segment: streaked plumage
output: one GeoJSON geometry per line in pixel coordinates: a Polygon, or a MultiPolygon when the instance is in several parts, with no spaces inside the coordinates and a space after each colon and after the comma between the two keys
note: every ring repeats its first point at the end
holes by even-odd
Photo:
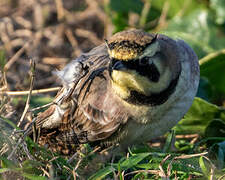
{"type": "Polygon", "coordinates": [[[82,55],[70,63],[61,71],[57,72],[58,77],[62,80],[63,86],[54,100],[55,104],[50,106],[47,110],[37,116],[36,126],[40,129],[40,136],[39,141],[42,145],[47,144],[52,149],[66,154],[75,149],[76,146],[83,143],[99,143],[106,146],[120,142],[121,147],[125,148],[130,145],[150,140],[152,138],[162,135],[175,125],[184,115],[191,105],[197,90],[199,79],[199,67],[197,57],[191,48],[182,40],[174,40],[163,35],[153,34],[149,34],[139,30],[128,30],[116,34],[105,43],[82,55]]]}

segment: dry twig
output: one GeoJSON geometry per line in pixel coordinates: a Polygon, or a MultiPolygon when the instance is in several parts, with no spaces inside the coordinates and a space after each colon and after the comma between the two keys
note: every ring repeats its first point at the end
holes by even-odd
{"type": "Polygon", "coordinates": [[[170,2],[167,0],[166,0],[163,6],[161,14],[159,18],[158,24],[154,31],[157,32],[161,30],[161,29],[166,27],[168,23],[166,22],[166,18],[168,14],[168,11],[170,6],[170,2]]]}
{"type": "Polygon", "coordinates": [[[79,28],[78,30],[78,27],[75,31],[75,33],[79,36],[89,39],[93,44],[97,46],[98,45],[102,43],[102,41],[97,37],[95,33],[92,32],[85,29],[81,29],[79,28]]]}
{"type": "Polygon", "coordinates": [[[160,171],[159,176],[163,178],[161,179],[168,179],[169,176],[165,173],[162,166],[163,166],[163,165],[166,161],[167,160],[171,157],[171,154],[168,155],[163,159],[159,165],[159,167],[160,171]]]}
{"type": "Polygon", "coordinates": [[[66,35],[74,50],[74,54],[75,56],[79,56],[82,52],[83,51],[79,48],[78,43],[78,41],[76,39],[73,35],[72,30],[69,28],[67,28],[65,32],[65,36],[66,35]]]}
{"type": "Polygon", "coordinates": [[[171,175],[172,165],[174,162],[175,161],[179,159],[187,159],[195,157],[202,156],[206,155],[208,152],[202,152],[204,153],[193,154],[187,155],[183,155],[175,157],[171,160],[167,168],[167,173],[168,177],[171,175]]]}
{"type": "MultiPolygon", "coordinates": [[[[23,121],[27,113],[30,106],[30,102],[33,86],[34,82],[34,78],[35,74],[34,76],[35,70],[35,64],[34,60],[31,59],[30,62],[30,79],[31,77],[30,84],[29,93],[27,99],[25,107],[22,115],[17,125],[17,127],[19,127],[23,121]]],[[[25,136],[24,137],[19,139],[18,143],[16,145],[13,149],[11,153],[9,154],[8,159],[11,159],[14,154],[16,151],[18,147],[22,142],[25,136]]],[[[13,136],[15,131],[15,129],[12,134],[13,136]]]]}
{"type": "Polygon", "coordinates": [[[62,0],[55,0],[55,2],[57,10],[57,17],[58,21],[62,21],[60,20],[64,19],[65,14],[65,10],[64,9],[62,0]]]}
{"type": "Polygon", "coordinates": [[[223,175],[222,176],[217,179],[219,180],[224,180],[225,178],[225,174],[223,175]]]}
{"type": "Polygon", "coordinates": [[[30,79],[31,77],[30,84],[29,93],[27,99],[25,107],[22,115],[17,125],[19,127],[24,119],[27,113],[30,106],[30,101],[32,93],[34,83],[35,71],[35,64],[34,60],[31,59],[30,62],[30,68],[31,66],[30,73],[30,79]]]}
{"type": "Polygon", "coordinates": [[[145,25],[147,21],[147,16],[150,10],[151,6],[151,0],[145,0],[144,6],[142,10],[140,19],[139,24],[140,27],[143,28],[144,28],[145,25]]]}
{"type": "Polygon", "coordinates": [[[6,73],[7,71],[12,65],[21,55],[28,46],[30,42],[26,42],[28,43],[25,43],[23,47],[15,53],[15,54],[7,63],[4,67],[3,76],[4,85],[6,86],[6,90],[7,88],[7,84],[6,73]]]}
{"type": "MultiPolygon", "coordinates": [[[[27,95],[31,92],[29,91],[1,91],[0,94],[1,95],[16,96],[20,96],[27,95]]],[[[31,94],[33,95],[36,94],[46,93],[58,91],[61,87],[56,87],[52,88],[49,88],[36,90],[32,90],[31,94]]]]}

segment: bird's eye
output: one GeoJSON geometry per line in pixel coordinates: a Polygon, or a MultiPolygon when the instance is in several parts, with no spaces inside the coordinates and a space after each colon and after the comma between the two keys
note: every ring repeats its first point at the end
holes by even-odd
{"type": "Polygon", "coordinates": [[[139,61],[139,65],[143,66],[151,64],[151,62],[150,57],[146,57],[148,56],[141,58],[139,61]]]}

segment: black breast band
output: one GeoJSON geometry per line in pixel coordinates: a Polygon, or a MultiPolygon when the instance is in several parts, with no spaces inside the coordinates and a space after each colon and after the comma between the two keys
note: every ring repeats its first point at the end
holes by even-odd
{"type": "Polygon", "coordinates": [[[130,103],[133,104],[148,105],[155,106],[163,104],[164,102],[168,100],[171,94],[175,91],[177,83],[178,83],[180,73],[174,80],[172,80],[167,88],[159,93],[156,93],[152,94],[149,96],[144,95],[136,91],[132,91],[130,92],[130,96],[126,99],[125,100],[130,103]]]}

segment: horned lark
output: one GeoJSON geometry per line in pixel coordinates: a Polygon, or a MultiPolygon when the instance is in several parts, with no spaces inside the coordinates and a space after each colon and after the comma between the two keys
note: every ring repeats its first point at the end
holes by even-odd
{"type": "Polygon", "coordinates": [[[140,30],[126,30],[118,33],[111,37],[106,43],[101,45],[82,55],[70,63],[61,71],[57,72],[58,77],[62,80],[62,88],[58,93],[53,104],[48,109],[37,116],[36,125],[40,132],[39,143],[46,144],[52,149],[66,154],[72,149],[83,143],[93,143],[107,146],[119,143],[121,148],[125,148],[133,144],[143,142],[164,134],[176,124],[184,115],[188,110],[191,105],[197,90],[199,79],[199,71],[198,58],[192,49],[183,40],[174,40],[164,35],[147,33],[140,30]]]}

